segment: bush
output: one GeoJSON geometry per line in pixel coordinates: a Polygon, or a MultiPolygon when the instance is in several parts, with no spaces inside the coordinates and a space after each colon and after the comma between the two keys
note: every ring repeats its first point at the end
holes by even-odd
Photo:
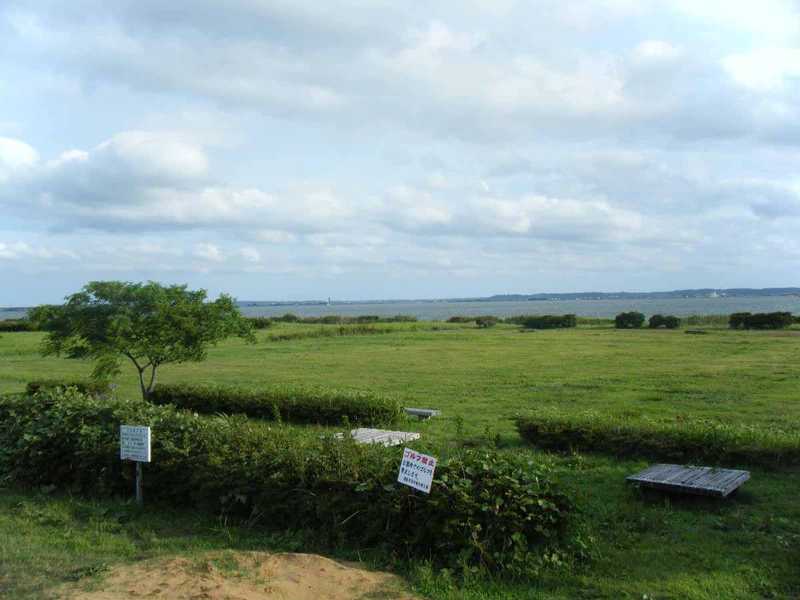
{"type": "Polygon", "coordinates": [[[27,383],[26,388],[26,394],[30,396],[43,391],[54,391],[58,389],[74,388],[79,392],[83,394],[98,396],[107,396],[113,393],[115,386],[109,382],[101,381],[63,380],[35,380],[27,383]]]}
{"type": "Polygon", "coordinates": [[[543,329],[566,328],[574,328],[577,324],[577,317],[573,314],[567,314],[563,315],[524,315],[507,318],[506,322],[520,325],[527,329],[543,329]]]}
{"type": "Polygon", "coordinates": [[[539,447],[563,451],[590,451],[610,454],[621,457],[643,457],[659,460],[735,466],[744,464],[772,467],[800,464],[800,434],[724,424],[704,419],[677,419],[666,423],[645,419],[633,421],[629,418],[612,418],[593,413],[565,415],[557,413],[541,413],[535,415],[517,417],[517,428],[523,439],[539,447]]]}
{"type": "Polygon", "coordinates": [[[145,498],[178,506],[209,510],[275,530],[299,529],[314,532],[323,543],[363,548],[380,548],[395,555],[431,559],[436,563],[453,567],[480,566],[512,575],[536,575],[541,566],[561,560],[568,537],[572,502],[552,483],[549,469],[515,455],[473,449],[439,461],[430,495],[418,493],[395,482],[402,449],[297,435],[290,429],[265,430],[242,419],[198,417],[189,412],[132,401],[103,401],[81,395],[74,390],[41,393],[31,398],[0,397],[0,481],[29,486],[53,485],[76,492],[96,495],[131,494],[133,465],[119,461],[119,424],[149,425],[152,429],[152,462],[145,466],[145,498]]]}
{"type": "Polygon", "coordinates": [[[475,317],[460,315],[456,315],[448,318],[447,321],[449,323],[467,323],[474,322],[476,318],[475,317]]]}
{"type": "Polygon", "coordinates": [[[273,317],[273,320],[277,322],[298,322],[301,318],[292,313],[285,313],[284,315],[277,317],[273,317]]]}
{"type": "Polygon", "coordinates": [[[755,313],[743,312],[731,314],[729,318],[729,326],[734,329],[782,329],[790,327],[793,323],[794,319],[790,312],[755,313]]]}
{"type": "Polygon", "coordinates": [[[247,319],[251,324],[253,328],[258,330],[262,329],[266,329],[272,326],[273,323],[271,319],[266,317],[248,317],[247,319]]]}
{"type": "Polygon", "coordinates": [[[650,317],[648,324],[649,328],[659,328],[664,327],[668,329],[676,329],[680,327],[681,322],[678,317],[670,315],[666,316],[658,314],[650,317]]]}
{"type": "Polygon", "coordinates": [[[476,325],[480,328],[487,328],[495,326],[499,321],[497,317],[487,315],[485,316],[480,316],[475,318],[476,325]]]}
{"type": "Polygon", "coordinates": [[[732,313],[729,318],[729,324],[730,328],[735,329],[740,329],[745,328],[746,319],[751,316],[751,313],[747,312],[732,313]]]}
{"type": "Polygon", "coordinates": [[[619,329],[632,329],[641,328],[645,321],[645,317],[642,313],[634,311],[629,312],[624,312],[615,316],[615,327],[619,329]]]}
{"type": "Polygon", "coordinates": [[[340,391],[321,388],[280,386],[252,389],[224,386],[204,386],[181,384],[158,384],[152,393],[151,400],[160,405],[172,404],[178,407],[206,414],[242,414],[261,419],[273,420],[279,415],[283,421],[297,423],[326,424],[341,424],[345,417],[353,424],[366,425],[383,425],[395,422],[404,413],[397,399],[370,392],[360,391],[340,391]]]}
{"type": "Polygon", "coordinates": [[[25,332],[35,331],[38,329],[28,319],[7,319],[5,320],[0,320],[0,333],[25,332]]]}

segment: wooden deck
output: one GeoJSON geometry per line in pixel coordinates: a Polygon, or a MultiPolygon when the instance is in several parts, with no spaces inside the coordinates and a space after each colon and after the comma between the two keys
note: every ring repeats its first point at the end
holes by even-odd
{"type": "Polygon", "coordinates": [[[707,467],[685,466],[670,464],[657,464],[649,467],[641,472],[626,478],[627,481],[643,486],[669,491],[720,497],[726,497],[751,478],[748,471],[707,467]]]}
{"type": "MultiPolygon", "coordinates": [[[[396,446],[420,438],[420,434],[415,432],[407,432],[365,428],[357,428],[350,431],[351,437],[359,444],[371,444],[378,443],[387,446],[396,446]]],[[[335,437],[342,439],[344,434],[338,432],[335,437]]]]}

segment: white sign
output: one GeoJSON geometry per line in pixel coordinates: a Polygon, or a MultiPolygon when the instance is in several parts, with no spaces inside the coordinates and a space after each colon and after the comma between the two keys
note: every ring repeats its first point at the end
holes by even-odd
{"type": "Polygon", "coordinates": [[[120,458],[123,460],[130,460],[138,462],[151,462],[151,427],[120,425],[120,458]]]}
{"type": "Polygon", "coordinates": [[[430,493],[435,468],[437,460],[434,457],[418,453],[405,447],[397,481],[408,486],[426,493],[430,493]]]}

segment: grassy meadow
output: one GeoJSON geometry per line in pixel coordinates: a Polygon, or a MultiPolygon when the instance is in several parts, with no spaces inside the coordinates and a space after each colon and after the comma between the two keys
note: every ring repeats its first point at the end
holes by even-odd
{"type": "MultiPolygon", "coordinates": [[[[624,477],[649,464],[641,457],[618,459],[597,454],[546,454],[523,443],[514,427],[514,415],[544,409],[567,415],[591,412],[630,420],[708,419],[728,424],[800,432],[800,331],[733,331],[710,327],[705,335],[686,335],[684,330],[618,330],[596,323],[575,329],[525,332],[507,324],[480,330],[472,324],[418,323],[381,324],[369,332],[324,325],[280,324],[260,332],[255,345],[234,338],[210,350],[207,362],[164,366],[159,373],[161,382],[221,383],[255,387],[266,384],[314,384],[343,389],[371,390],[396,395],[407,406],[439,408],[443,415],[426,422],[410,421],[403,426],[439,443],[496,444],[502,449],[552,463],[559,480],[576,497],[585,525],[595,539],[592,561],[566,573],[555,572],[536,582],[517,583],[482,579],[456,582],[421,563],[402,566],[416,591],[435,599],[466,598],[800,598],[800,468],[751,469],[752,479],[733,498],[723,501],[643,493],[626,486],[624,477]]],[[[12,489],[0,491],[0,597],[41,598],[49,587],[82,576],[98,578],[108,566],[145,557],[196,552],[212,548],[307,549],[300,534],[278,538],[209,517],[157,507],[141,513],[124,501],[98,501],[12,489]]],[[[39,356],[41,333],[8,333],[0,336],[0,393],[21,392],[30,379],[86,377],[91,369],[89,363],[39,356]]],[[[133,369],[124,364],[118,393],[133,396],[140,394],[133,369]]]]}

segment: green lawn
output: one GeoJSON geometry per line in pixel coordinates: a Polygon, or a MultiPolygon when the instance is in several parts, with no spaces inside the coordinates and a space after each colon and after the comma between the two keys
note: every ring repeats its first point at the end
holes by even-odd
{"type": "MultiPolygon", "coordinates": [[[[737,496],[725,502],[643,495],[625,486],[624,477],[647,464],[641,460],[620,460],[590,455],[566,457],[540,454],[522,444],[513,427],[512,416],[544,405],[568,412],[590,409],[631,418],[696,416],[765,427],[800,430],[800,331],[766,332],[709,331],[708,335],[687,335],[680,331],[621,331],[597,328],[522,333],[509,325],[481,331],[469,325],[432,330],[430,324],[397,324],[397,332],[375,335],[309,338],[268,343],[266,336],[310,327],[285,324],[260,333],[256,346],[233,339],[211,350],[207,363],[164,366],[160,380],[256,385],[270,383],[315,383],[334,387],[377,390],[398,395],[406,405],[439,408],[443,417],[408,425],[434,441],[454,440],[460,426],[467,438],[499,437],[501,447],[553,462],[559,478],[576,496],[587,526],[597,540],[593,562],[573,572],[554,574],[537,583],[467,582],[460,587],[416,564],[403,567],[416,588],[434,598],[796,598],[800,597],[800,471],[752,471],[752,478],[737,496]]],[[[160,509],[119,524],[120,505],[9,491],[0,492],[0,597],[5,588],[10,597],[41,597],[40,589],[105,565],[147,556],[225,547],[273,548],[289,542],[232,526],[222,529],[213,518],[160,509]]],[[[91,367],[85,363],[37,356],[40,333],[17,333],[0,335],[0,392],[19,392],[30,379],[86,376],[91,367]]],[[[119,393],[138,393],[132,369],[125,369],[119,393]]]]}

